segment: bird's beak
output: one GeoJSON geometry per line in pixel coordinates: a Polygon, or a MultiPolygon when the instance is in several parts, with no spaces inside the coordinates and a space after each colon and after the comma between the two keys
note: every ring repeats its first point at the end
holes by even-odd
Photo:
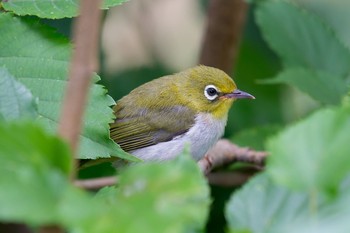
{"type": "Polygon", "coordinates": [[[234,92],[230,93],[224,95],[224,97],[229,98],[239,99],[243,98],[254,99],[256,98],[252,95],[246,92],[242,91],[238,89],[237,88],[234,92]]]}

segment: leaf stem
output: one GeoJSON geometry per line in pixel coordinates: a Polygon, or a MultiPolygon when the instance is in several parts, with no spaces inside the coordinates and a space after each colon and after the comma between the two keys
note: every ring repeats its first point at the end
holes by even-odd
{"type": "MultiPolygon", "coordinates": [[[[101,13],[99,7],[101,4],[101,0],[80,0],[80,16],[76,19],[73,32],[75,45],[75,49],[73,52],[72,60],[70,66],[69,79],[64,99],[58,131],[59,135],[68,141],[74,156],[76,152],[81,128],[83,115],[87,99],[89,88],[93,74],[93,72],[97,70],[98,64],[97,60],[101,13]]],[[[70,179],[74,179],[76,170],[75,169],[70,179]]]]}

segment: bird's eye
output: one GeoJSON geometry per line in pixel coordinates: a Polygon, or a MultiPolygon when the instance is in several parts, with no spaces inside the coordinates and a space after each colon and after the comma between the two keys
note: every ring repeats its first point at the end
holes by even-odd
{"type": "Polygon", "coordinates": [[[207,85],[204,90],[204,94],[207,99],[211,101],[217,98],[218,96],[218,92],[217,88],[213,85],[207,85]]]}

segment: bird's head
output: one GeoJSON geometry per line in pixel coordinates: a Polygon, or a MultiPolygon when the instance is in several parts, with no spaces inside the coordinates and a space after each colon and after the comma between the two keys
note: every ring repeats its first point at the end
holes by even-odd
{"type": "Polygon", "coordinates": [[[218,69],[201,65],[185,71],[181,73],[182,80],[178,86],[178,92],[183,100],[193,109],[197,112],[203,112],[212,114],[215,118],[222,118],[226,116],[233,102],[237,99],[245,98],[254,99],[256,98],[248,93],[239,90],[233,80],[224,72],[218,69]]]}

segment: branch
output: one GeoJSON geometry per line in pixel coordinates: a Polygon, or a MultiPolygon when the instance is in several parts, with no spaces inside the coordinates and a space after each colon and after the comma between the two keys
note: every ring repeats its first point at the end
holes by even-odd
{"type": "MultiPolygon", "coordinates": [[[[245,162],[260,166],[264,164],[264,160],[267,155],[266,152],[255,151],[248,148],[241,148],[227,140],[221,138],[217,143],[207,154],[202,160],[198,161],[198,165],[204,174],[208,174],[212,169],[237,162],[245,162]]],[[[117,180],[115,176],[109,176],[111,177],[96,178],[92,179],[78,180],[74,181],[75,185],[81,188],[88,189],[92,190],[101,188],[105,186],[109,186],[117,184],[117,180]]]]}
{"type": "Polygon", "coordinates": [[[109,177],[97,178],[81,180],[76,180],[74,183],[77,187],[90,190],[98,189],[102,188],[106,186],[110,186],[114,185],[118,183],[118,180],[116,176],[111,176],[109,177]]]}
{"type": "Polygon", "coordinates": [[[235,63],[237,54],[238,54],[239,44],[245,21],[248,4],[243,0],[211,0],[208,11],[208,21],[201,51],[199,63],[205,65],[215,67],[229,73],[235,63]]]}
{"type": "Polygon", "coordinates": [[[80,12],[81,14],[77,19],[74,25],[74,32],[75,48],[70,67],[68,87],[67,86],[62,109],[58,131],[61,136],[68,141],[74,154],[75,154],[77,146],[82,123],[82,119],[93,72],[97,70],[98,64],[97,60],[98,48],[99,31],[101,15],[101,10],[98,9],[101,4],[101,0],[82,0],[80,3],[80,12]]]}
{"type": "Polygon", "coordinates": [[[266,155],[267,157],[267,152],[257,151],[251,150],[250,148],[244,147],[243,148],[236,145],[225,139],[220,139],[215,145],[212,149],[208,151],[205,157],[197,162],[200,168],[204,174],[208,174],[208,173],[215,168],[234,163],[235,162],[245,162],[254,164],[259,165],[263,165],[266,155]]]}

